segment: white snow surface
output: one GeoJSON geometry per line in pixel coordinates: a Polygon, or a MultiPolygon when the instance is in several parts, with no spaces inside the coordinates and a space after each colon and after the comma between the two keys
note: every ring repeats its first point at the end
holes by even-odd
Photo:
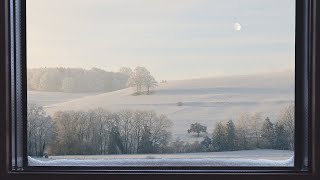
{"type": "Polygon", "coordinates": [[[169,159],[165,158],[161,159],[113,159],[91,160],[64,159],[43,161],[35,159],[31,157],[28,157],[29,166],[86,166],[90,167],[97,166],[147,166],[145,167],[152,166],[156,166],[154,167],[161,166],[231,166],[229,167],[236,166],[234,167],[241,166],[250,166],[265,167],[269,166],[280,167],[293,167],[294,158],[292,157],[286,160],[274,160],[258,159],[254,160],[250,159],[214,159],[210,158],[194,159],[187,159],[189,158],[181,159],[169,159]]]}
{"type": "Polygon", "coordinates": [[[51,156],[48,158],[37,158],[29,157],[29,165],[32,166],[293,166],[293,158],[294,152],[285,150],[258,149],[260,150],[227,151],[225,152],[212,152],[190,153],[166,154],[135,154],[103,155],[75,155],[55,156],[51,156]]]}
{"type": "Polygon", "coordinates": [[[44,104],[45,109],[51,116],[55,111],[76,110],[85,110],[97,108],[103,108],[112,111],[116,111],[126,109],[153,110],[159,114],[166,114],[173,123],[172,129],[173,139],[178,138],[184,141],[193,141],[197,138],[186,133],[191,123],[197,122],[202,124],[208,126],[208,132],[212,132],[216,122],[229,120],[231,119],[236,120],[242,112],[248,112],[252,113],[257,112],[261,112],[263,117],[269,117],[271,121],[275,121],[281,108],[294,100],[294,74],[291,70],[282,72],[236,76],[194,79],[171,81],[165,83],[160,83],[152,95],[147,95],[133,96],[134,88],[128,88],[112,92],[89,95],[82,94],[76,95],[59,93],[55,95],[53,99],[58,99],[58,103],[53,100],[51,104],[47,99],[52,95],[41,92],[32,92],[28,94],[28,99],[44,104]],[[177,102],[182,102],[183,106],[177,106],[177,102]],[[63,101],[64,96],[68,98],[63,101]]]}
{"type": "Polygon", "coordinates": [[[54,156],[50,156],[50,159],[78,159],[82,160],[103,159],[182,159],[186,158],[197,159],[207,158],[216,159],[220,158],[227,159],[257,159],[280,160],[284,160],[289,158],[293,155],[293,151],[287,150],[260,149],[254,150],[248,150],[234,151],[212,152],[206,152],[186,153],[164,154],[124,154],[102,155],[68,155],[54,156]]]}
{"type": "Polygon", "coordinates": [[[73,93],[55,92],[37,91],[28,91],[28,103],[36,104],[40,106],[45,106],[53,104],[65,102],[84,97],[100,94],[98,93],[73,93]]]}

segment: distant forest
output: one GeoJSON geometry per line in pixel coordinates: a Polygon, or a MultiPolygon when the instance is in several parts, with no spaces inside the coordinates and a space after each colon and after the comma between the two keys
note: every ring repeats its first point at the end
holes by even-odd
{"type": "Polygon", "coordinates": [[[128,75],[120,72],[108,72],[104,70],[97,68],[93,68],[89,70],[78,68],[64,68],[60,67],[58,68],[40,68],[28,69],[27,74],[28,90],[41,91],[64,92],[78,92],[76,93],[85,92],[107,92],[121,89],[126,88],[129,77],[128,75]]]}

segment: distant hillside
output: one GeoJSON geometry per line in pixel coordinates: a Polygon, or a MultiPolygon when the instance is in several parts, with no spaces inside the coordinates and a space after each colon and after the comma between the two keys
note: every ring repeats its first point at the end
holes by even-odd
{"type": "Polygon", "coordinates": [[[93,68],[89,70],[77,68],[38,68],[34,69],[28,69],[27,75],[28,81],[28,90],[39,91],[62,92],[75,92],[79,93],[88,92],[108,92],[125,88],[129,77],[125,74],[114,72],[107,72],[101,69],[93,68]]]}
{"type": "Polygon", "coordinates": [[[97,108],[99,107],[114,111],[125,109],[134,109],[153,110],[160,114],[166,114],[173,122],[173,135],[180,138],[187,135],[186,131],[189,127],[191,123],[198,122],[208,126],[208,131],[211,132],[215,122],[232,119],[237,119],[241,113],[247,112],[252,113],[257,112],[261,112],[264,117],[269,117],[273,122],[278,116],[280,109],[294,100],[294,74],[290,71],[283,72],[223,77],[173,81],[169,81],[166,83],[160,83],[152,95],[133,96],[134,88],[127,88],[122,90],[79,98],[64,102],[45,106],[46,111],[50,114],[60,110],[84,110],[97,108]]]}

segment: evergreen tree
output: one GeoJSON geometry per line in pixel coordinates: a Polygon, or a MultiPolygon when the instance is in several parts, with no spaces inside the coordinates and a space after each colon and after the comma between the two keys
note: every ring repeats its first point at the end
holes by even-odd
{"type": "Polygon", "coordinates": [[[214,131],[212,140],[213,148],[216,151],[225,151],[226,149],[226,138],[227,140],[226,133],[226,129],[222,123],[220,122],[218,123],[217,123],[215,128],[214,131]]]}
{"type": "Polygon", "coordinates": [[[263,148],[267,148],[270,149],[274,147],[274,143],[275,135],[274,124],[270,121],[271,120],[267,117],[263,123],[262,126],[261,131],[261,135],[263,146],[263,148]]]}
{"type": "Polygon", "coordinates": [[[287,150],[290,149],[289,145],[290,147],[289,141],[287,135],[287,134],[283,125],[279,123],[278,122],[275,126],[275,149],[283,150],[287,150]]]}
{"type": "Polygon", "coordinates": [[[149,127],[148,126],[144,126],[141,139],[141,145],[139,147],[138,153],[145,153],[143,154],[153,153],[153,144],[151,138],[152,135],[149,127]]]}
{"type": "Polygon", "coordinates": [[[227,150],[232,150],[230,151],[236,150],[235,146],[236,134],[235,126],[232,120],[229,120],[227,124],[227,129],[226,127],[227,132],[226,147],[227,150]]]}
{"type": "Polygon", "coordinates": [[[120,154],[122,153],[124,148],[123,147],[122,140],[120,135],[119,128],[117,126],[113,125],[111,129],[111,131],[109,137],[108,153],[111,154],[120,154]]]}
{"type": "Polygon", "coordinates": [[[208,137],[206,136],[202,142],[201,140],[200,146],[201,144],[201,149],[203,149],[203,151],[211,151],[212,147],[212,140],[208,137]]]}

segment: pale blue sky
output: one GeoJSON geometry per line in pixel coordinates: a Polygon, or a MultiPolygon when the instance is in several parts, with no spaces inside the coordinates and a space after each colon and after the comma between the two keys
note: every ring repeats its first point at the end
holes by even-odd
{"type": "Polygon", "coordinates": [[[295,0],[27,0],[27,15],[28,67],[77,67],[86,68],[97,67],[116,72],[121,66],[145,66],[155,75],[156,79],[182,79],[263,72],[280,71],[294,68],[295,0]],[[237,21],[243,26],[240,32],[235,31],[233,26],[237,21]]]}

